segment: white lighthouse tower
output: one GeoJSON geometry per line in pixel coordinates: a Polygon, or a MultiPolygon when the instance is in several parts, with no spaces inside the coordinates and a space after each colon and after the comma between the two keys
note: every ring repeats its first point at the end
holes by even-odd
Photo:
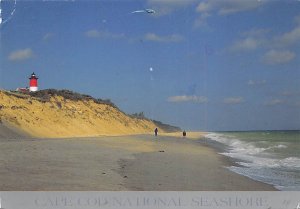
{"type": "Polygon", "coordinates": [[[30,85],[29,90],[30,92],[34,92],[38,91],[38,81],[37,83],[38,77],[37,78],[34,72],[31,74],[31,77],[29,77],[30,82],[29,87],[30,85]]]}

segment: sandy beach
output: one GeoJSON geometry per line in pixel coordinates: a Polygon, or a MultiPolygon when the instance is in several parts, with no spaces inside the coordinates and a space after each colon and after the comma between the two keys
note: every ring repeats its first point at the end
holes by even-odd
{"type": "Polygon", "coordinates": [[[225,167],[230,165],[230,161],[220,155],[213,149],[191,139],[172,136],[135,135],[135,136],[85,138],[47,139],[15,138],[0,138],[0,190],[5,191],[15,190],[20,191],[27,190],[36,191],[63,190],[72,191],[76,190],[83,191],[92,190],[96,191],[142,190],[199,190],[203,191],[210,190],[274,190],[273,186],[257,182],[229,171],[225,167]]]}

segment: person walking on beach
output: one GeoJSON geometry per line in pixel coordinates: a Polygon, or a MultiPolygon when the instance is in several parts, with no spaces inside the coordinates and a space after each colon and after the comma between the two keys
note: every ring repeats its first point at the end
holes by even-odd
{"type": "Polygon", "coordinates": [[[156,127],[154,131],[155,132],[155,136],[157,136],[158,132],[158,129],[156,127]]]}
{"type": "Polygon", "coordinates": [[[183,133],[183,137],[187,136],[186,135],[186,131],[184,129],[183,133]]]}

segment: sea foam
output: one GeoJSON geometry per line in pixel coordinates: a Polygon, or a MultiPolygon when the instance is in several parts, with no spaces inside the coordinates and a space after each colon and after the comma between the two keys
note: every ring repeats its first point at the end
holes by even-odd
{"type": "Polygon", "coordinates": [[[255,133],[247,134],[240,133],[235,134],[225,133],[227,134],[219,133],[209,133],[205,136],[206,138],[227,145],[225,151],[220,154],[233,158],[240,167],[234,166],[230,167],[229,169],[235,172],[266,183],[272,184],[281,190],[294,190],[293,188],[300,189],[300,157],[291,155],[286,156],[280,154],[284,153],[288,153],[291,145],[287,141],[275,141],[269,138],[265,138],[262,136],[269,136],[273,134],[260,133],[260,137],[255,138],[255,133]],[[241,139],[237,137],[244,137],[241,139]]]}

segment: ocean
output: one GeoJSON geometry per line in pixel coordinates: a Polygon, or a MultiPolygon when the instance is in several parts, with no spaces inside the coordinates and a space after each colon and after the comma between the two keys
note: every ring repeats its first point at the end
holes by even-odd
{"type": "Polygon", "coordinates": [[[259,181],[273,185],[279,190],[286,191],[300,191],[300,131],[252,131],[250,132],[221,132],[207,133],[206,139],[216,142],[222,145],[222,150],[221,154],[232,158],[236,165],[228,168],[232,171],[237,173],[259,181]]]}

